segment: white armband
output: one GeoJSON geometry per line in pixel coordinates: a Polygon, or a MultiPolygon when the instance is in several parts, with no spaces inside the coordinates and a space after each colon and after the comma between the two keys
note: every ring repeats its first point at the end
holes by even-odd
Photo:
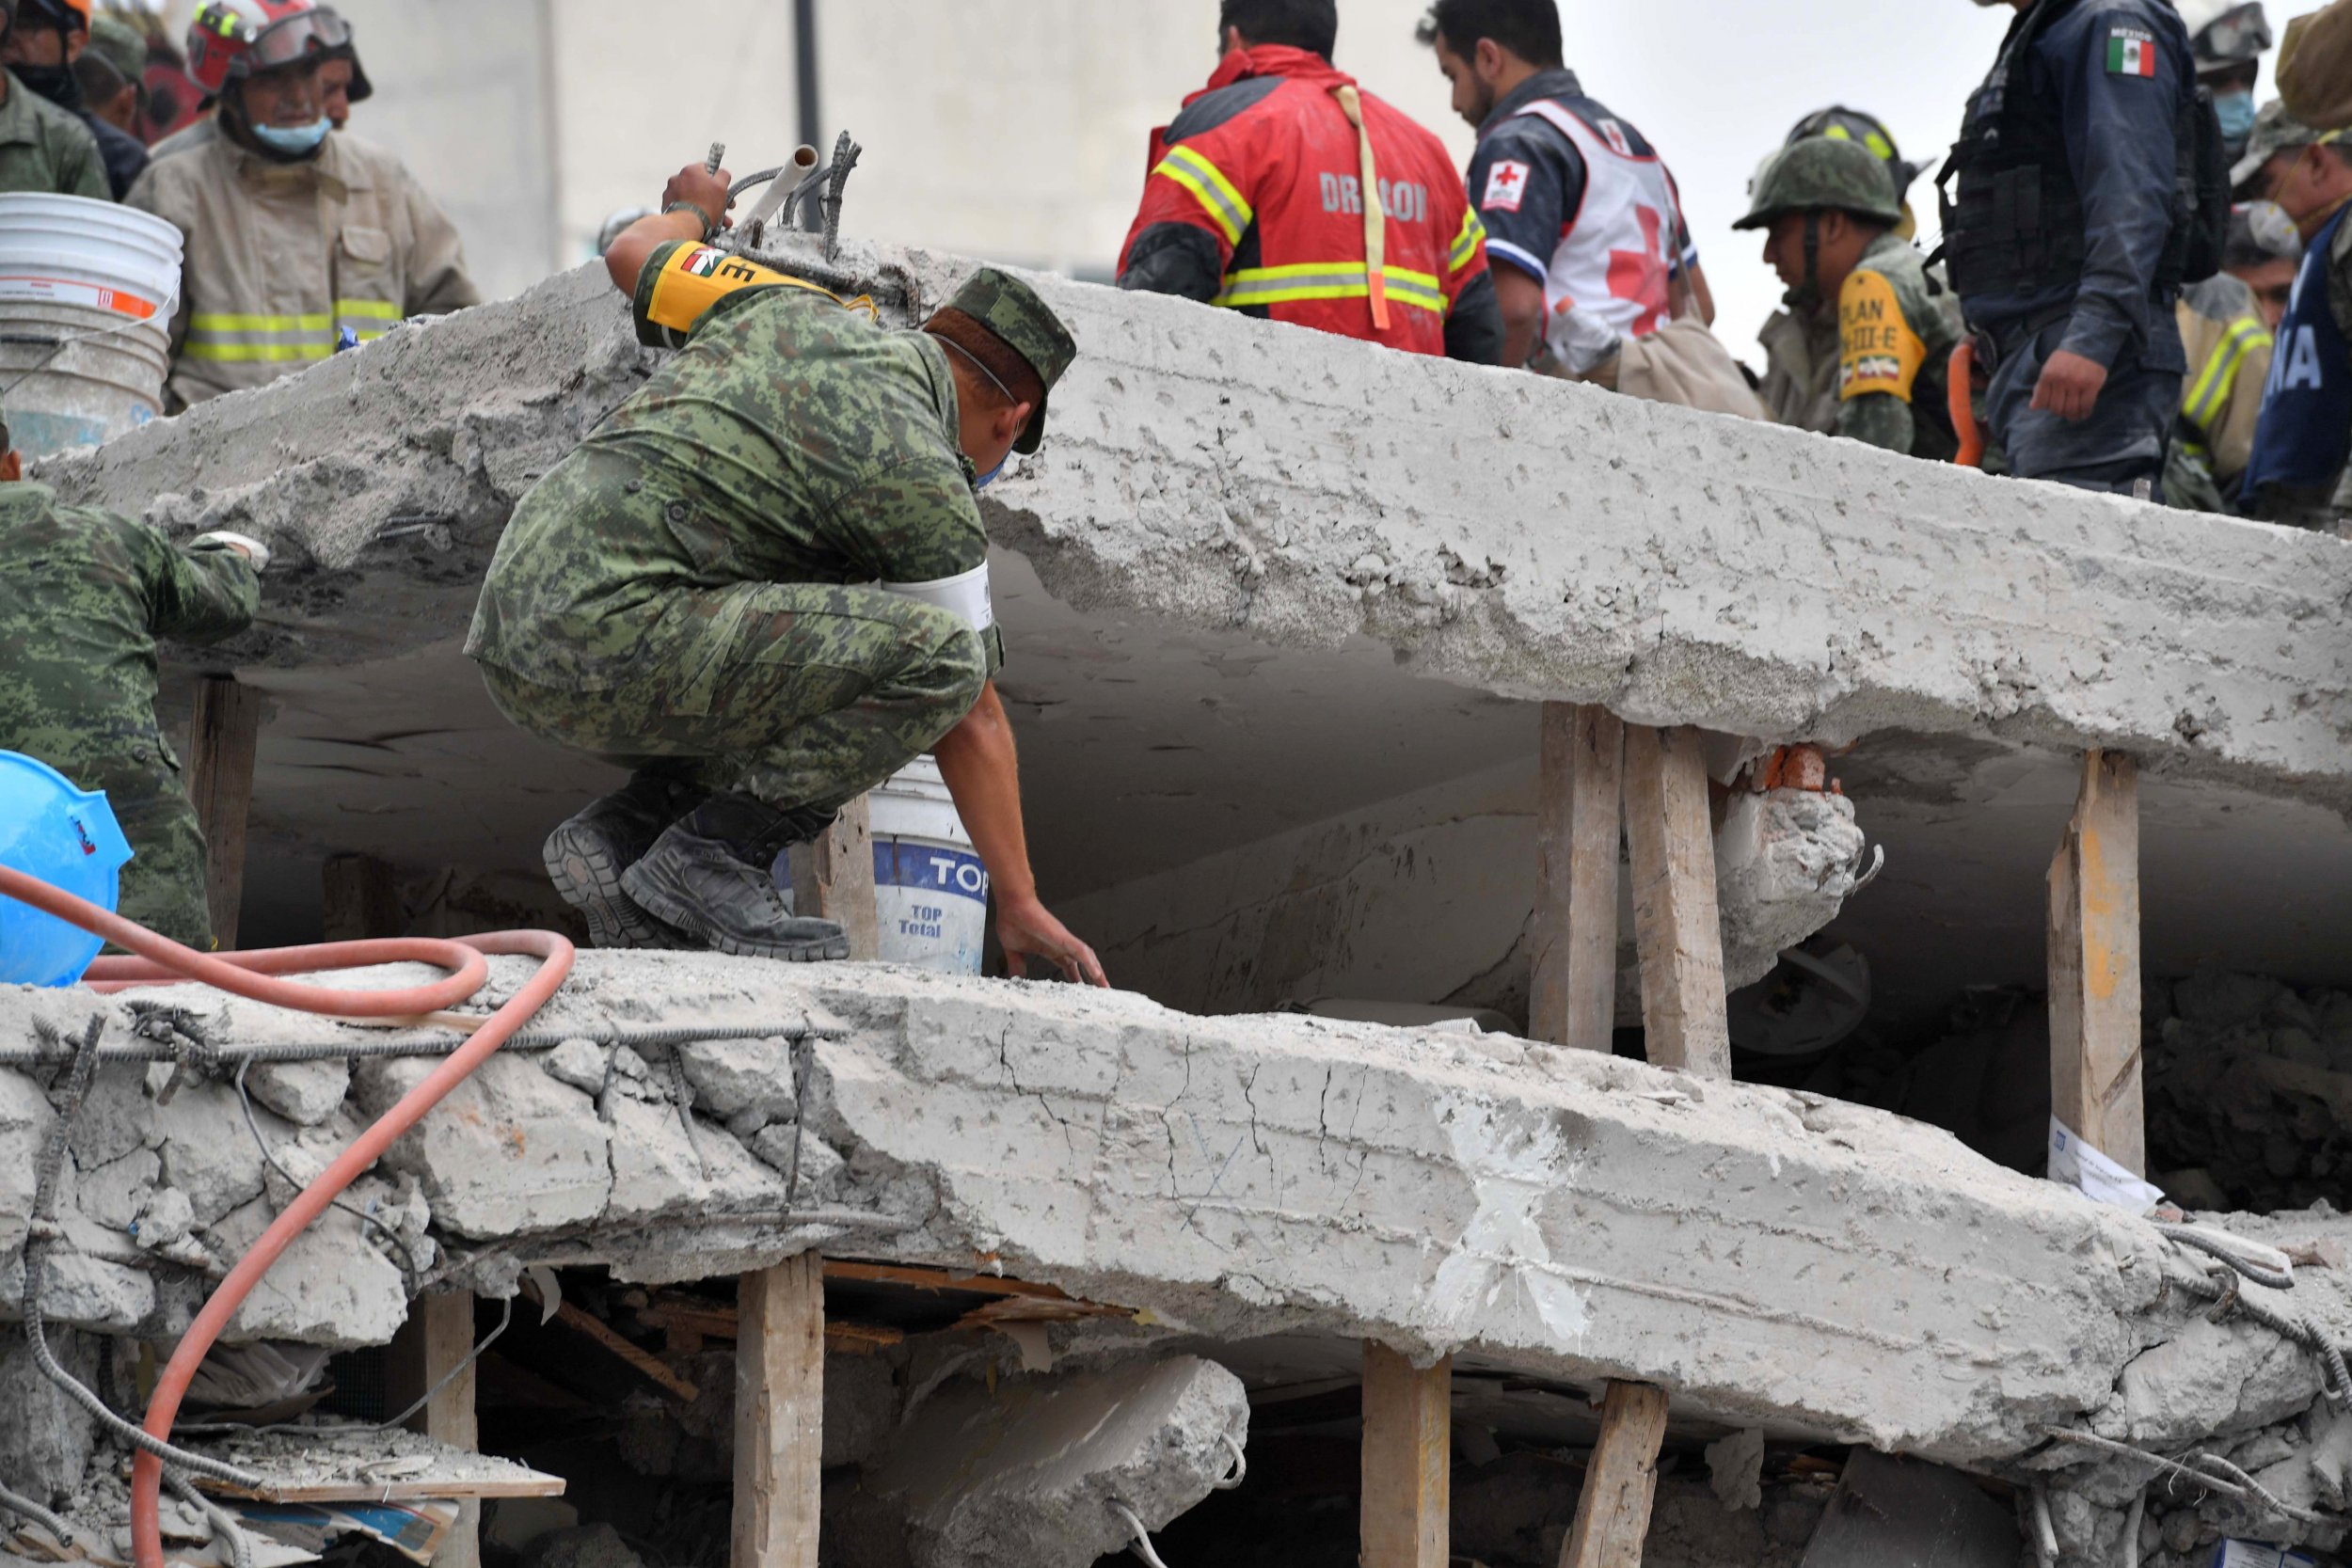
{"type": "Polygon", "coordinates": [[[912,599],[952,612],[977,632],[985,632],[994,626],[989,566],[985,563],[958,577],[919,583],[886,583],[882,585],[886,593],[912,599]]]}
{"type": "Polygon", "coordinates": [[[200,535],[191,542],[192,546],[223,545],[242,548],[247,555],[257,573],[266,573],[272,559],[272,552],[259,540],[244,534],[224,531],[217,531],[200,535]]]}

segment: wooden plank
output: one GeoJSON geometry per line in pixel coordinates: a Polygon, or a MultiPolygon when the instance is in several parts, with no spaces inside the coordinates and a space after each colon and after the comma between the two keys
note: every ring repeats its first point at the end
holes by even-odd
{"type": "Polygon", "coordinates": [[[817,1568],[821,1477],[824,1345],[823,1261],[817,1254],[806,1254],[765,1272],[741,1276],[739,1307],[743,1332],[738,1345],[732,1568],[817,1568]]]}
{"type": "Polygon", "coordinates": [[[843,810],[834,826],[815,846],[813,872],[818,915],[841,923],[849,935],[851,960],[869,961],[879,958],[879,924],[868,799],[862,796],[843,810]]]}
{"type": "MultiPolygon", "coordinates": [[[[522,1473],[516,1480],[465,1481],[423,1479],[380,1481],[344,1481],[249,1489],[199,1477],[197,1482],[209,1496],[283,1503],[389,1502],[445,1499],[491,1500],[505,1498],[555,1497],[564,1496],[567,1487],[564,1478],[516,1467],[522,1473]]],[[[452,1560],[437,1555],[436,1568],[452,1560]]]]}
{"type": "Polygon", "coordinates": [[[1620,833],[1625,726],[1604,707],[1548,704],[1543,705],[1536,946],[1531,1002],[1531,1033],[1537,1040],[1606,1053],[1613,1050],[1614,1027],[1620,833]]]}
{"type": "Polygon", "coordinates": [[[1561,1558],[1562,1568],[1640,1568],[1654,1503],[1657,1465],[1667,1425],[1668,1402],[1664,1391],[1643,1384],[1611,1383],[1603,1405],[1600,1435],[1588,1469],[1574,1525],[1561,1558]]]}
{"type": "Polygon", "coordinates": [[[405,925],[394,870],[388,863],[363,853],[330,856],[323,866],[323,933],[327,942],[349,942],[400,936],[405,925]]]}
{"type": "Polygon", "coordinates": [[[697,1386],[678,1376],[666,1364],[632,1342],[607,1324],[566,1301],[558,1307],[553,1319],[587,1337],[652,1383],[689,1404],[700,1397],[697,1386]]]}
{"type": "Polygon", "coordinates": [[[246,829],[263,702],[262,694],[229,676],[214,675],[199,681],[191,733],[190,793],[208,847],[208,900],[216,948],[227,951],[235,948],[243,890],[246,829]]]}
{"type": "Polygon", "coordinates": [[[1645,1023],[1649,1061],[1706,1078],[1729,1079],[1731,1070],[1709,796],[1700,732],[1689,727],[1661,730],[1633,725],[1626,737],[1625,799],[1633,880],[1645,1023]]]}
{"type": "Polygon", "coordinates": [[[1362,1396],[1363,1431],[1361,1465],[1360,1568],[1448,1568],[1450,1554],[1451,1401],[1452,1358],[1427,1370],[1416,1369],[1407,1358],[1374,1342],[1365,1341],[1362,1396]]]}
{"type": "MultiPolygon", "coordinates": [[[[469,1362],[475,1341],[475,1301],[470,1291],[422,1296],[412,1303],[409,1316],[386,1354],[386,1387],[389,1414],[403,1410],[436,1388],[422,1410],[409,1419],[408,1428],[453,1448],[474,1452],[479,1449],[476,1371],[469,1362]]],[[[434,1560],[440,1568],[480,1568],[480,1506],[469,1498],[446,1544],[434,1560]]]]}
{"type": "Polygon", "coordinates": [[[2146,1175],[2146,1140],[2142,1081],[2139,821],[2137,764],[2130,756],[2095,750],[2087,753],[2078,801],[2051,867],[2048,957],[2053,1113],[2090,1145],[2138,1175],[2146,1175]]]}
{"type": "Polygon", "coordinates": [[[1073,1300],[1057,1287],[991,1275],[977,1275],[937,1268],[828,1260],[823,1266],[824,1278],[850,1282],[889,1284],[928,1291],[998,1296],[1019,1296],[1052,1301],[1073,1300]]]}

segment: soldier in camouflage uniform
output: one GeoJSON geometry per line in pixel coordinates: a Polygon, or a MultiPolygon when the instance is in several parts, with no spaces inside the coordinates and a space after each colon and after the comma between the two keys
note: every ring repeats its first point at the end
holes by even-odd
{"type": "Polygon", "coordinates": [[[0,599],[0,748],[42,760],[82,788],[103,790],[135,856],[121,875],[118,909],[125,917],[201,952],[214,946],[207,898],[207,847],[175,758],[155,719],[158,638],[207,642],[246,630],[258,610],[262,546],[236,534],[208,533],[183,549],[145,523],[96,510],[60,506],[48,486],[24,482],[0,426],[0,578],[9,586],[0,599]]]}
{"type": "Polygon", "coordinates": [[[1764,255],[1790,288],[1792,309],[1806,309],[1835,298],[1840,338],[1834,434],[1929,460],[1950,461],[1960,450],[1947,402],[1949,359],[1962,334],[1938,297],[1917,248],[1893,232],[1903,217],[1902,206],[1884,162],[1860,142],[1817,135],[1792,144],[1769,162],[1756,179],[1752,211],[1733,227],[1769,231],[1764,255]]]}
{"type": "Polygon", "coordinates": [[[988,269],[917,332],[883,329],[873,309],[707,246],[727,205],[727,179],[694,166],[672,181],[665,212],[627,230],[605,256],[614,282],[631,294],[642,341],[681,351],[522,499],[492,562],[468,645],[501,709],[532,734],[633,768],[632,784],[558,828],[546,847],[550,877],[604,944],[680,945],[795,960],[846,956],[838,925],[791,915],[769,872],[780,850],[821,833],[841,807],[932,750],[995,889],[999,940],[1016,974],[1033,956],[1100,985],[1101,965],[1040,903],[1027,862],[1012,736],[993,681],[1004,657],[987,590],[987,539],[975,497],[1012,451],[1038,450],[1049,390],[1075,356],[1070,334],[1025,284],[988,269]]]}

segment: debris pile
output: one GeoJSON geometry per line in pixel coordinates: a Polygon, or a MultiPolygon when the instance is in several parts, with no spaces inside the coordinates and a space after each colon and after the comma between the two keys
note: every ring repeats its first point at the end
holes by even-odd
{"type": "Polygon", "coordinates": [[[2154,1180],[2185,1209],[2270,1213],[2344,1202],[2352,1181],[2352,995],[2331,991],[2298,992],[2272,979],[2211,973],[2171,986],[2168,1012],[2150,1017],[2146,1043],[2150,1147],[2159,1164],[2154,1180]]]}

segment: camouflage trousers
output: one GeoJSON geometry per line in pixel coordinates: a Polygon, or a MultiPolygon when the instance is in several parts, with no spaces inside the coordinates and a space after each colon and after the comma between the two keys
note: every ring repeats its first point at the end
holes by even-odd
{"type": "Polygon", "coordinates": [[[669,598],[723,602],[649,607],[679,625],[713,627],[707,642],[665,641],[663,657],[597,690],[577,691],[538,685],[487,663],[482,671],[494,702],[516,726],[542,738],[629,768],[688,782],[712,794],[739,793],[778,810],[835,811],[884,781],[933,745],[971,711],[989,674],[980,639],[956,615],[866,586],[761,583],[713,590],[680,589],[669,598]]]}
{"type": "Polygon", "coordinates": [[[176,765],[158,736],[103,755],[76,746],[23,747],[0,738],[0,748],[21,751],[55,768],[81,789],[102,791],[135,856],[120,874],[118,913],[199,952],[213,951],[214,940],[208,903],[208,848],[199,822],[176,765]]]}

